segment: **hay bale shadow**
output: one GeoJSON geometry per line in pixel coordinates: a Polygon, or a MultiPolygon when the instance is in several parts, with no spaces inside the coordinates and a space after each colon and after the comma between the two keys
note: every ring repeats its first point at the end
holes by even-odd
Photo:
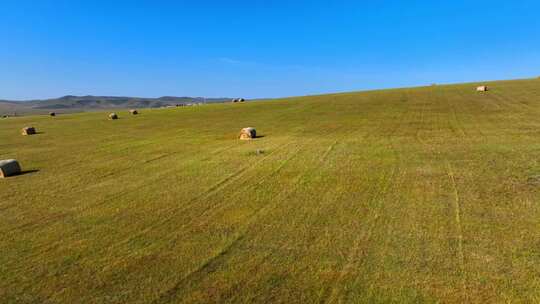
{"type": "Polygon", "coordinates": [[[20,176],[32,174],[39,172],[41,170],[34,169],[32,170],[24,170],[16,174],[11,175],[4,177],[4,179],[8,179],[18,177],[16,176],[20,176]]]}
{"type": "Polygon", "coordinates": [[[36,173],[40,171],[41,170],[34,169],[32,170],[24,170],[19,173],[20,174],[18,174],[14,176],[19,176],[24,175],[36,173]]]}

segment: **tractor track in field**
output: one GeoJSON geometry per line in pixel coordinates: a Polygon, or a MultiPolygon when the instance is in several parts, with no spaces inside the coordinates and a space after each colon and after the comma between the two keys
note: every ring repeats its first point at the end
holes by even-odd
{"type": "MultiPolygon", "coordinates": [[[[35,229],[42,226],[51,224],[68,217],[71,216],[84,213],[90,210],[104,205],[111,201],[116,199],[133,189],[139,190],[152,184],[147,182],[141,181],[140,183],[134,184],[128,189],[113,194],[102,200],[97,203],[89,205],[84,208],[78,209],[74,211],[61,212],[49,217],[42,217],[35,221],[20,224],[5,231],[7,233],[13,232],[24,229],[35,229]]],[[[231,145],[225,148],[221,148],[212,152],[213,155],[238,145],[231,145]]],[[[153,160],[156,161],[172,155],[176,153],[171,153],[166,155],[162,155],[153,160]]],[[[243,172],[240,172],[246,170],[249,168],[244,167],[233,174],[237,175],[243,172]]],[[[167,169],[169,170],[164,170],[160,176],[166,174],[175,169],[167,169]]],[[[71,192],[70,194],[84,193],[87,189],[76,192],[71,192]]],[[[121,170],[125,172],[129,170],[121,170]]],[[[229,179],[232,177],[228,177],[225,179],[229,179]]],[[[283,144],[278,149],[284,146],[283,144]]],[[[195,200],[200,198],[199,196],[195,200]]],[[[224,181],[219,182],[223,183],[224,181]]],[[[131,167],[127,169],[133,168],[131,167]]]]}
{"type": "MultiPolygon", "coordinates": [[[[266,154],[265,157],[254,164],[246,166],[233,173],[233,176],[228,176],[215,184],[208,189],[202,194],[190,200],[190,203],[194,203],[204,198],[207,198],[218,191],[225,184],[233,181],[234,176],[234,180],[241,178],[241,175],[249,169],[254,167],[263,161],[271,155],[286,146],[287,143],[279,145],[274,149],[272,153],[266,154]]],[[[57,214],[51,217],[42,218],[38,221],[22,224],[5,232],[13,232],[17,230],[26,229],[37,228],[41,226],[51,224],[74,214],[74,212],[66,213],[57,214]]],[[[172,219],[174,215],[169,216],[169,217],[157,224],[152,225],[141,231],[131,236],[127,239],[121,242],[117,242],[113,246],[108,248],[117,247],[130,241],[135,238],[152,230],[152,228],[157,227],[162,224],[165,224],[172,219]]],[[[89,210],[106,204],[111,201],[124,195],[128,190],[116,193],[108,197],[99,203],[86,207],[88,208],[81,209],[76,213],[80,214],[89,210]]],[[[190,207],[193,204],[189,204],[189,206],[183,206],[186,208],[170,208],[166,214],[172,214],[180,209],[184,210],[190,207]]],[[[214,151],[216,154],[228,148],[223,149],[218,149],[219,151],[214,151]]],[[[135,189],[140,190],[141,187],[136,186],[135,189]]],[[[236,144],[229,147],[237,146],[236,144]]],[[[280,169],[285,165],[284,163],[280,169]]],[[[141,186],[144,187],[145,183],[141,186]]],[[[167,170],[168,173],[171,170],[167,170]]]]}
{"type": "Polygon", "coordinates": [[[453,120],[455,123],[455,129],[453,128],[451,128],[462,137],[466,137],[468,136],[463,127],[463,125],[461,121],[458,118],[455,106],[454,104],[451,104],[451,107],[453,120]]]}
{"type": "MultiPolygon", "coordinates": [[[[341,285],[357,266],[362,264],[367,253],[368,247],[372,237],[373,231],[380,221],[384,207],[384,203],[379,203],[376,208],[371,209],[373,214],[366,230],[364,230],[361,236],[356,238],[346,257],[345,263],[341,269],[338,276],[331,285],[324,289],[320,297],[319,303],[330,303],[339,302],[340,294],[342,290],[341,285]]],[[[391,181],[395,178],[399,163],[399,154],[396,152],[396,164],[388,175],[382,179],[382,184],[378,184],[379,191],[371,197],[370,202],[373,202],[379,199],[387,193],[391,185],[391,181]]],[[[391,136],[395,135],[396,133],[405,122],[408,115],[413,115],[405,111],[401,114],[399,121],[395,126],[394,129],[390,132],[391,136]]],[[[391,141],[390,145],[393,151],[397,151],[393,143],[391,141]]]]}
{"type": "MultiPolygon", "coordinates": [[[[515,101],[514,105],[515,103],[516,107],[519,103],[519,109],[526,109],[526,112],[530,112],[530,111],[534,112],[538,112],[538,109],[528,104],[522,102],[516,97],[515,97],[510,100],[515,101]]],[[[492,95],[497,99],[506,101],[511,99],[509,98],[508,98],[499,93],[495,92],[491,92],[491,96],[492,95]]]]}
{"type": "MultiPolygon", "coordinates": [[[[425,119],[425,111],[427,106],[427,102],[423,102],[422,107],[420,113],[420,126],[423,126],[425,119]]],[[[419,128],[417,131],[416,129],[415,135],[416,139],[423,144],[425,144],[422,140],[420,135],[421,131],[419,128]]],[[[433,95],[433,92],[430,92],[431,95],[433,95]]]]}
{"type": "MultiPolygon", "coordinates": [[[[167,223],[174,218],[176,213],[187,210],[197,203],[212,196],[232,183],[240,179],[248,172],[262,163],[270,157],[290,144],[287,142],[277,146],[277,147],[273,149],[271,153],[266,154],[259,160],[236,171],[232,174],[215,183],[204,191],[204,192],[188,201],[187,203],[177,208],[169,208],[165,213],[170,215],[164,219],[149,226],[122,242],[114,244],[116,245],[114,246],[123,244],[152,230],[155,228],[167,223]]],[[[304,147],[300,145],[290,158],[288,158],[275,170],[265,177],[266,180],[278,173],[289,161],[297,156],[299,151],[304,147]]],[[[208,212],[208,207],[202,214],[194,218],[198,218],[208,212]]],[[[253,187],[262,184],[263,180],[259,184],[250,186],[253,187]]],[[[311,139],[308,143],[314,141],[316,139],[311,139]]],[[[186,227],[188,223],[181,226],[186,227]]],[[[303,143],[305,147],[307,143],[303,143]]],[[[239,189],[235,191],[238,193],[239,189]]]]}
{"type": "Polygon", "coordinates": [[[447,169],[447,173],[452,185],[454,198],[454,204],[455,220],[457,232],[458,242],[458,257],[460,270],[462,277],[462,292],[464,299],[467,299],[467,284],[465,276],[465,262],[463,246],[463,231],[461,217],[461,207],[460,198],[455,179],[454,175],[454,171],[452,165],[446,160],[447,169]]]}
{"type": "Polygon", "coordinates": [[[462,122],[458,117],[456,108],[455,104],[448,99],[446,95],[442,94],[438,94],[438,99],[444,101],[444,104],[446,104],[452,114],[451,119],[449,117],[448,121],[449,129],[454,133],[462,138],[468,138],[469,136],[463,127],[463,123],[462,122]]]}
{"type": "MultiPolygon", "coordinates": [[[[42,217],[35,221],[24,223],[6,230],[7,233],[23,229],[34,229],[42,226],[51,224],[55,222],[71,216],[84,213],[90,210],[104,205],[124,195],[134,189],[138,191],[153,184],[142,181],[139,183],[133,184],[128,189],[112,194],[96,203],[86,206],[86,207],[71,211],[58,213],[52,216],[46,217],[42,217]]],[[[235,176],[230,176],[217,183],[220,185],[214,184],[211,188],[206,190],[205,193],[212,191],[216,191],[215,187],[220,186],[234,177],[235,176]]],[[[161,155],[143,163],[146,164],[166,158],[178,153],[169,153],[167,154],[161,155]]],[[[211,154],[214,155],[237,146],[237,143],[229,146],[212,151],[211,154]]],[[[245,166],[232,174],[236,176],[242,173],[252,166],[245,166]]],[[[166,169],[154,180],[159,180],[159,176],[165,175],[170,172],[176,169],[166,169]]],[[[70,192],[70,195],[81,193],[83,193],[89,189],[85,189],[78,191],[70,192]]],[[[126,172],[135,167],[135,165],[118,172],[125,172],[126,172]]],[[[286,145],[284,144],[275,149],[278,150],[286,145]]],[[[192,200],[198,200],[202,197],[197,197],[192,200]]],[[[116,175],[119,173],[117,172],[108,176],[116,175]]],[[[204,159],[208,159],[211,157],[207,157],[204,159]]]]}
{"type": "MultiPolygon", "coordinates": [[[[285,159],[277,168],[273,170],[256,184],[249,185],[246,190],[254,189],[261,186],[269,179],[273,177],[279,173],[292,159],[296,158],[303,149],[310,143],[314,142],[314,138],[307,143],[303,145],[296,148],[292,155],[285,159]]],[[[203,213],[193,218],[192,222],[184,224],[182,227],[183,228],[187,226],[192,223],[195,219],[200,219],[200,218],[208,215],[212,211],[216,212],[222,210],[231,204],[224,204],[220,205],[218,209],[206,209],[203,213]]],[[[323,154],[319,161],[319,165],[323,163],[326,159],[331,151],[337,143],[336,139],[323,154]]],[[[242,192],[237,191],[229,201],[238,196],[242,192]]],[[[201,226],[208,223],[209,219],[200,223],[201,226]]],[[[307,173],[306,171],[305,174],[301,174],[301,176],[305,176],[307,173]]]]}
{"type": "MultiPolygon", "coordinates": [[[[167,214],[172,214],[165,219],[159,222],[149,226],[136,234],[131,236],[122,242],[116,243],[112,247],[116,247],[150,231],[155,227],[165,224],[173,218],[174,214],[181,210],[185,210],[192,206],[196,202],[209,197],[227,185],[241,177],[241,175],[250,169],[256,166],[274,153],[285,147],[288,143],[277,145],[277,147],[272,152],[265,155],[262,159],[255,163],[244,167],[236,171],[232,175],[234,176],[228,176],[210,187],[202,194],[190,200],[189,203],[181,208],[170,208],[167,210],[167,214]]],[[[124,191],[118,192],[113,194],[96,204],[91,205],[76,211],[63,213],[47,218],[41,218],[40,220],[22,224],[7,231],[8,232],[12,232],[23,229],[29,229],[36,228],[56,222],[75,214],[81,214],[99,206],[106,205],[107,203],[120,197],[132,189],[139,191],[143,188],[150,185],[152,183],[142,182],[124,191]]],[[[239,145],[234,144],[227,147],[218,149],[211,152],[214,155],[235,147],[239,145]]],[[[162,174],[166,174],[174,169],[164,170],[162,174]]],[[[209,156],[204,159],[210,158],[209,156]]]]}
{"type": "MultiPolygon", "coordinates": [[[[248,190],[256,188],[261,186],[268,180],[273,177],[281,171],[292,159],[296,158],[299,154],[306,146],[315,141],[315,139],[310,139],[308,142],[298,145],[291,155],[284,160],[277,168],[273,170],[258,182],[259,183],[249,185],[241,190],[248,190]]],[[[217,212],[226,208],[233,203],[233,199],[242,193],[238,188],[229,200],[229,204],[222,204],[214,208],[210,206],[206,208],[196,216],[193,216],[191,221],[184,223],[178,230],[182,231],[186,227],[194,223],[194,221],[199,220],[204,217],[207,217],[208,219],[199,223],[198,225],[201,226],[208,223],[210,221],[209,214],[217,212]]],[[[211,192],[201,198],[202,199],[207,198],[225,187],[225,186],[216,188],[211,192]]],[[[177,235],[172,241],[173,243],[181,235],[177,235]]],[[[187,210],[191,205],[181,210],[187,210]]],[[[265,161],[263,159],[258,162],[265,161]]],[[[279,148],[281,148],[286,145],[284,145],[279,148]]]]}
{"type": "Polygon", "coordinates": [[[517,104],[509,101],[509,99],[504,96],[492,91],[488,91],[489,97],[492,97],[493,100],[498,102],[500,102],[496,104],[500,104],[505,105],[505,107],[512,110],[512,112],[523,112],[524,108],[528,110],[536,110],[528,105],[525,106],[523,103],[519,102],[518,103],[524,106],[522,107],[521,107],[517,104]]]}
{"type": "MultiPolygon", "coordinates": [[[[192,282],[195,277],[203,275],[207,269],[215,265],[219,265],[224,258],[234,249],[245,236],[246,233],[253,224],[257,222],[257,219],[271,210],[275,210],[279,204],[274,203],[272,204],[266,205],[253,212],[245,224],[240,227],[236,237],[230,243],[220,250],[218,254],[212,256],[199,267],[187,274],[177,282],[170,288],[165,291],[152,302],[153,304],[169,302],[172,299],[185,287],[188,282],[192,282]]],[[[274,170],[264,178],[264,180],[255,185],[251,186],[247,188],[253,188],[262,184],[269,178],[280,172],[285,165],[289,163],[289,161],[296,157],[298,154],[308,143],[299,146],[291,156],[286,159],[274,170]]],[[[319,165],[324,162],[339,140],[335,140],[325,151],[319,161],[319,165]]],[[[310,173],[317,170],[320,166],[316,166],[313,170],[303,172],[297,175],[293,184],[297,185],[302,178],[310,173]]],[[[285,195],[285,199],[291,196],[297,191],[297,187],[292,188],[288,188],[289,192],[285,195]]],[[[308,142],[310,142],[314,142],[314,138],[308,142]]],[[[287,191],[284,188],[282,192],[287,191]]],[[[271,255],[268,252],[266,256],[271,255]]],[[[183,225],[184,228],[188,223],[183,225]]]]}
{"type": "Polygon", "coordinates": [[[335,139],[329,146],[324,153],[321,158],[321,163],[325,161],[327,161],[326,160],[328,156],[333,150],[337,144],[338,143],[338,139],[335,139]]]}
{"type": "MultiPolygon", "coordinates": [[[[17,230],[37,228],[41,226],[53,223],[61,219],[74,215],[86,212],[94,208],[102,206],[115,199],[120,197],[134,189],[140,190],[141,189],[152,184],[147,182],[141,182],[136,184],[132,184],[130,188],[120,192],[115,193],[97,203],[89,205],[84,208],[78,209],[74,211],[70,211],[56,214],[50,217],[43,217],[36,221],[24,223],[6,230],[5,232],[12,232],[17,230]]],[[[172,152],[158,156],[140,163],[144,165],[170,157],[179,153],[172,152]]],[[[97,178],[103,178],[120,175],[140,165],[131,165],[127,168],[99,177],[97,178]]],[[[217,149],[211,152],[211,155],[215,155],[222,152],[237,146],[237,143],[226,147],[217,149]]],[[[88,189],[86,188],[81,190],[68,192],[70,196],[86,192],[88,189]]],[[[163,170],[163,175],[174,170],[174,169],[163,170]]],[[[212,157],[207,157],[199,161],[204,161],[212,157]]],[[[6,209],[14,207],[15,205],[10,206],[6,206],[6,209]]],[[[157,176],[156,180],[160,178],[157,176]]]]}
{"type": "MultiPolygon", "coordinates": [[[[142,165],[146,165],[168,158],[172,156],[180,154],[181,152],[178,151],[174,152],[164,153],[160,155],[147,160],[143,160],[136,164],[130,166],[124,169],[119,170],[102,176],[96,178],[104,178],[114,176],[118,176],[134,168],[142,165]]],[[[214,150],[209,153],[209,156],[199,159],[196,158],[185,163],[190,163],[200,161],[206,161],[210,159],[215,155],[231,149],[238,146],[237,144],[232,144],[225,147],[222,147],[214,150]]],[[[87,190],[85,189],[78,192],[78,193],[82,193],[87,190]]],[[[165,172],[169,172],[173,170],[168,170],[165,172]]],[[[136,187],[140,187],[139,183],[136,187]]]]}
{"type": "MultiPolygon", "coordinates": [[[[162,160],[181,153],[181,152],[177,151],[175,152],[165,153],[161,155],[151,158],[152,159],[143,160],[138,163],[118,171],[112,172],[102,176],[97,177],[99,178],[105,178],[113,176],[119,175],[141,165],[146,165],[158,161],[162,160]]],[[[217,149],[209,153],[211,155],[206,157],[199,160],[200,161],[206,161],[210,159],[215,155],[231,149],[238,146],[237,144],[233,144],[222,148],[217,149]]]]}
{"type": "MultiPolygon", "coordinates": [[[[299,146],[292,154],[292,155],[285,159],[277,168],[273,170],[256,184],[253,184],[246,187],[245,190],[253,189],[261,186],[268,180],[273,177],[277,174],[292,160],[297,157],[299,152],[303,149],[303,146],[299,146]]],[[[216,212],[222,210],[231,204],[223,204],[214,209],[210,207],[206,209],[200,214],[197,216],[193,217],[192,222],[184,224],[182,228],[187,226],[193,222],[194,220],[199,219],[206,216],[211,212],[216,212]]],[[[240,191],[236,191],[233,195],[229,201],[231,201],[242,193],[240,191]]],[[[198,225],[203,225],[208,223],[208,219],[207,221],[203,221],[198,225]]]]}
{"type": "MultiPolygon", "coordinates": [[[[57,213],[57,214],[51,217],[42,217],[36,221],[24,223],[10,229],[5,232],[12,232],[16,230],[25,229],[37,228],[46,224],[51,224],[59,220],[66,218],[70,216],[74,216],[79,215],[88,211],[94,208],[102,206],[113,200],[122,196],[129,192],[130,190],[135,189],[140,190],[140,189],[150,185],[150,183],[140,182],[139,184],[135,184],[130,188],[120,192],[114,193],[94,204],[87,205],[86,207],[64,212],[57,213]]],[[[70,193],[73,194],[84,193],[87,189],[78,191],[70,193]]],[[[166,173],[172,170],[166,170],[165,173],[166,173]]]]}
{"type": "MultiPolygon", "coordinates": [[[[454,220],[457,236],[457,248],[459,269],[461,276],[461,291],[463,299],[467,300],[468,298],[467,287],[465,261],[465,257],[463,245],[464,235],[462,221],[462,210],[461,201],[455,177],[454,169],[448,158],[441,155],[433,145],[428,144],[421,139],[419,135],[416,139],[435,155],[443,156],[442,157],[446,167],[446,174],[449,178],[452,189],[453,200],[454,220]]],[[[454,121],[458,121],[455,115],[455,105],[451,105],[454,117],[454,121]]],[[[462,128],[459,124],[458,129],[462,128]]],[[[447,122],[450,124],[453,122],[449,121],[447,122]]],[[[467,134],[464,131],[463,134],[467,134]]]]}
{"type": "Polygon", "coordinates": [[[215,183],[198,196],[190,200],[188,204],[184,205],[183,207],[175,211],[185,210],[192,206],[192,204],[203,199],[205,199],[211,196],[229,184],[241,178],[246,173],[255,168],[266,160],[272,155],[281,150],[289,144],[285,143],[280,145],[271,152],[267,154],[265,154],[262,158],[251,164],[243,167],[226,177],[215,183]]]}
{"type": "Polygon", "coordinates": [[[114,176],[122,175],[121,174],[131,170],[136,167],[140,167],[141,165],[145,165],[164,159],[179,153],[168,153],[146,160],[145,160],[122,169],[111,172],[101,176],[96,177],[99,179],[102,179],[114,176]]]}
{"type": "Polygon", "coordinates": [[[47,217],[42,217],[35,221],[21,224],[5,231],[5,233],[10,233],[14,232],[18,230],[22,230],[29,229],[29,230],[38,228],[42,226],[52,224],[60,220],[67,218],[67,217],[83,213],[89,210],[106,204],[112,200],[120,197],[126,193],[124,192],[120,192],[112,195],[104,199],[98,203],[78,210],[77,212],[73,211],[57,213],[51,216],[47,217]]]}
{"type": "Polygon", "coordinates": [[[219,261],[223,258],[233,249],[235,245],[241,241],[245,234],[238,234],[235,238],[230,241],[225,247],[220,249],[216,254],[212,256],[199,266],[195,269],[188,273],[174,284],[174,285],[158,295],[158,297],[151,302],[152,304],[163,303],[169,303],[186,284],[191,281],[195,277],[203,274],[208,269],[219,263],[219,261]]]}
{"type": "Polygon", "coordinates": [[[147,226],[135,234],[133,234],[123,241],[115,243],[115,248],[149,232],[158,227],[167,223],[172,220],[177,213],[188,209],[196,203],[202,200],[210,197],[229,184],[241,178],[245,173],[254,168],[273,154],[285,147],[288,144],[282,144],[275,149],[256,162],[250,164],[241,168],[207,188],[204,192],[188,201],[187,203],[178,207],[172,207],[165,210],[161,210],[162,213],[167,214],[167,216],[147,226]]]}
{"type": "MultiPolygon", "coordinates": [[[[485,133],[479,125],[478,121],[478,117],[476,115],[472,115],[473,119],[474,118],[473,122],[476,128],[476,130],[482,137],[486,137],[486,135],[485,133]]],[[[464,102],[466,102],[468,97],[462,91],[458,91],[457,93],[464,102]]]]}
{"type": "MultiPolygon", "coordinates": [[[[348,275],[350,275],[358,266],[362,264],[367,253],[368,248],[371,241],[374,229],[378,226],[384,207],[384,203],[379,203],[376,208],[371,209],[372,211],[372,215],[367,228],[363,232],[360,237],[356,238],[346,258],[346,262],[341,269],[338,276],[333,283],[323,294],[319,302],[322,303],[334,303],[339,300],[340,292],[342,291],[341,287],[348,275]]],[[[395,166],[390,173],[382,180],[381,189],[368,201],[373,202],[376,201],[386,194],[396,173],[397,168],[395,166]]]]}
{"type": "MultiPolygon", "coordinates": [[[[217,254],[213,255],[198,267],[188,273],[177,281],[173,286],[162,293],[153,301],[151,303],[155,304],[160,303],[167,303],[179,293],[183,288],[187,287],[186,282],[193,282],[195,277],[203,275],[207,269],[208,269],[212,266],[216,266],[220,264],[222,260],[226,259],[228,255],[240,242],[245,236],[249,229],[256,221],[259,218],[264,214],[276,208],[278,204],[274,203],[272,204],[266,205],[255,211],[249,218],[238,230],[235,237],[225,247],[220,249],[217,254]]],[[[285,196],[285,198],[290,197],[295,191],[295,189],[291,189],[285,196]]],[[[304,174],[298,174],[294,183],[296,185],[304,174]]],[[[284,188],[282,192],[287,191],[284,188]]]]}
{"type": "MultiPolygon", "coordinates": [[[[183,278],[178,281],[174,286],[163,293],[154,301],[151,303],[157,303],[165,301],[174,297],[185,285],[190,279],[203,273],[211,265],[218,264],[218,261],[225,258],[226,254],[230,252],[232,247],[236,245],[245,235],[249,228],[260,216],[276,208],[278,204],[274,203],[269,205],[266,205],[253,212],[253,213],[248,219],[246,224],[242,225],[243,227],[239,228],[239,236],[236,237],[231,244],[227,245],[224,249],[220,250],[220,254],[214,256],[205,262],[200,267],[189,273],[183,278]]],[[[256,184],[249,186],[248,189],[255,188],[260,186],[269,179],[279,173],[290,161],[298,156],[300,151],[312,142],[314,142],[314,139],[309,140],[311,141],[298,146],[292,154],[292,155],[287,158],[275,169],[267,175],[260,181],[256,184]]],[[[331,151],[337,143],[336,139],[326,150],[319,161],[319,164],[324,162],[331,151]]],[[[295,186],[294,188],[288,188],[281,190],[282,193],[289,189],[288,193],[286,194],[285,198],[289,197],[297,191],[295,186]]],[[[304,172],[297,175],[293,184],[296,186],[302,177],[308,174],[308,172],[304,172]]],[[[187,223],[182,226],[186,226],[192,223],[187,223]]],[[[205,214],[200,215],[195,218],[199,218],[205,214]]],[[[221,206],[221,209],[227,206],[221,206]]],[[[175,239],[179,237],[178,234],[175,239]]]]}
{"type": "MultiPolygon", "coordinates": [[[[302,145],[297,146],[292,155],[287,158],[283,161],[281,163],[277,168],[273,170],[259,181],[258,183],[247,186],[245,190],[250,190],[259,187],[265,183],[269,179],[273,177],[279,173],[289,162],[297,157],[304,148],[315,141],[315,139],[312,139],[302,145]]],[[[329,146],[325,151],[322,156],[319,160],[319,165],[315,168],[319,168],[320,165],[325,162],[328,156],[334,148],[338,142],[338,139],[335,139],[329,146]]],[[[224,209],[229,205],[221,205],[218,211],[224,209]]],[[[234,198],[242,192],[236,191],[232,198],[234,198]]],[[[195,218],[199,218],[206,215],[206,213],[202,213],[201,215],[195,218]]],[[[306,171],[304,175],[312,171],[306,171]]],[[[207,221],[202,223],[202,224],[207,223],[207,221]]],[[[185,227],[186,225],[182,226],[185,227]]]]}

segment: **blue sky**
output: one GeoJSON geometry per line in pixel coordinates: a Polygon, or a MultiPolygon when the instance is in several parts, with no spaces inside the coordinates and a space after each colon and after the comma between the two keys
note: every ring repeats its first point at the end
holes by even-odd
{"type": "Polygon", "coordinates": [[[461,1],[423,1],[417,0],[387,1],[256,1],[80,1],[0,0],[0,99],[24,99],[56,97],[69,94],[82,95],[109,95],[155,97],[166,95],[182,96],[235,97],[276,97],[467,81],[535,77],[540,75],[540,1],[461,1]]]}

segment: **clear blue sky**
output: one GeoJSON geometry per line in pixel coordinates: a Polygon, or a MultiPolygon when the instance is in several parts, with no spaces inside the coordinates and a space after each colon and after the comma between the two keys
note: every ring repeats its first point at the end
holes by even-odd
{"type": "Polygon", "coordinates": [[[447,1],[391,0],[371,1],[329,1],[325,0],[297,1],[96,1],[60,0],[56,1],[0,0],[0,99],[24,99],[56,97],[69,94],[82,95],[86,94],[155,97],[166,95],[182,96],[275,97],[465,81],[535,77],[540,75],[540,0],[447,1]]]}

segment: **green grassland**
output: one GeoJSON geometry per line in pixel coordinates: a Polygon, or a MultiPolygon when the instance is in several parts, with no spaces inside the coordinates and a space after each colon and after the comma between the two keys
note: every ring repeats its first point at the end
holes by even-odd
{"type": "Polygon", "coordinates": [[[108,121],[106,112],[0,119],[0,159],[17,158],[26,173],[0,181],[0,303],[386,303],[421,302],[465,303],[540,302],[540,79],[490,83],[491,92],[475,93],[475,84],[402,89],[284,99],[272,101],[142,111],[140,116],[129,116],[125,110],[117,121],[108,121]],[[247,143],[236,139],[241,127],[255,126],[261,137],[247,143]],[[20,128],[33,125],[41,134],[21,137],[20,128]]]}

